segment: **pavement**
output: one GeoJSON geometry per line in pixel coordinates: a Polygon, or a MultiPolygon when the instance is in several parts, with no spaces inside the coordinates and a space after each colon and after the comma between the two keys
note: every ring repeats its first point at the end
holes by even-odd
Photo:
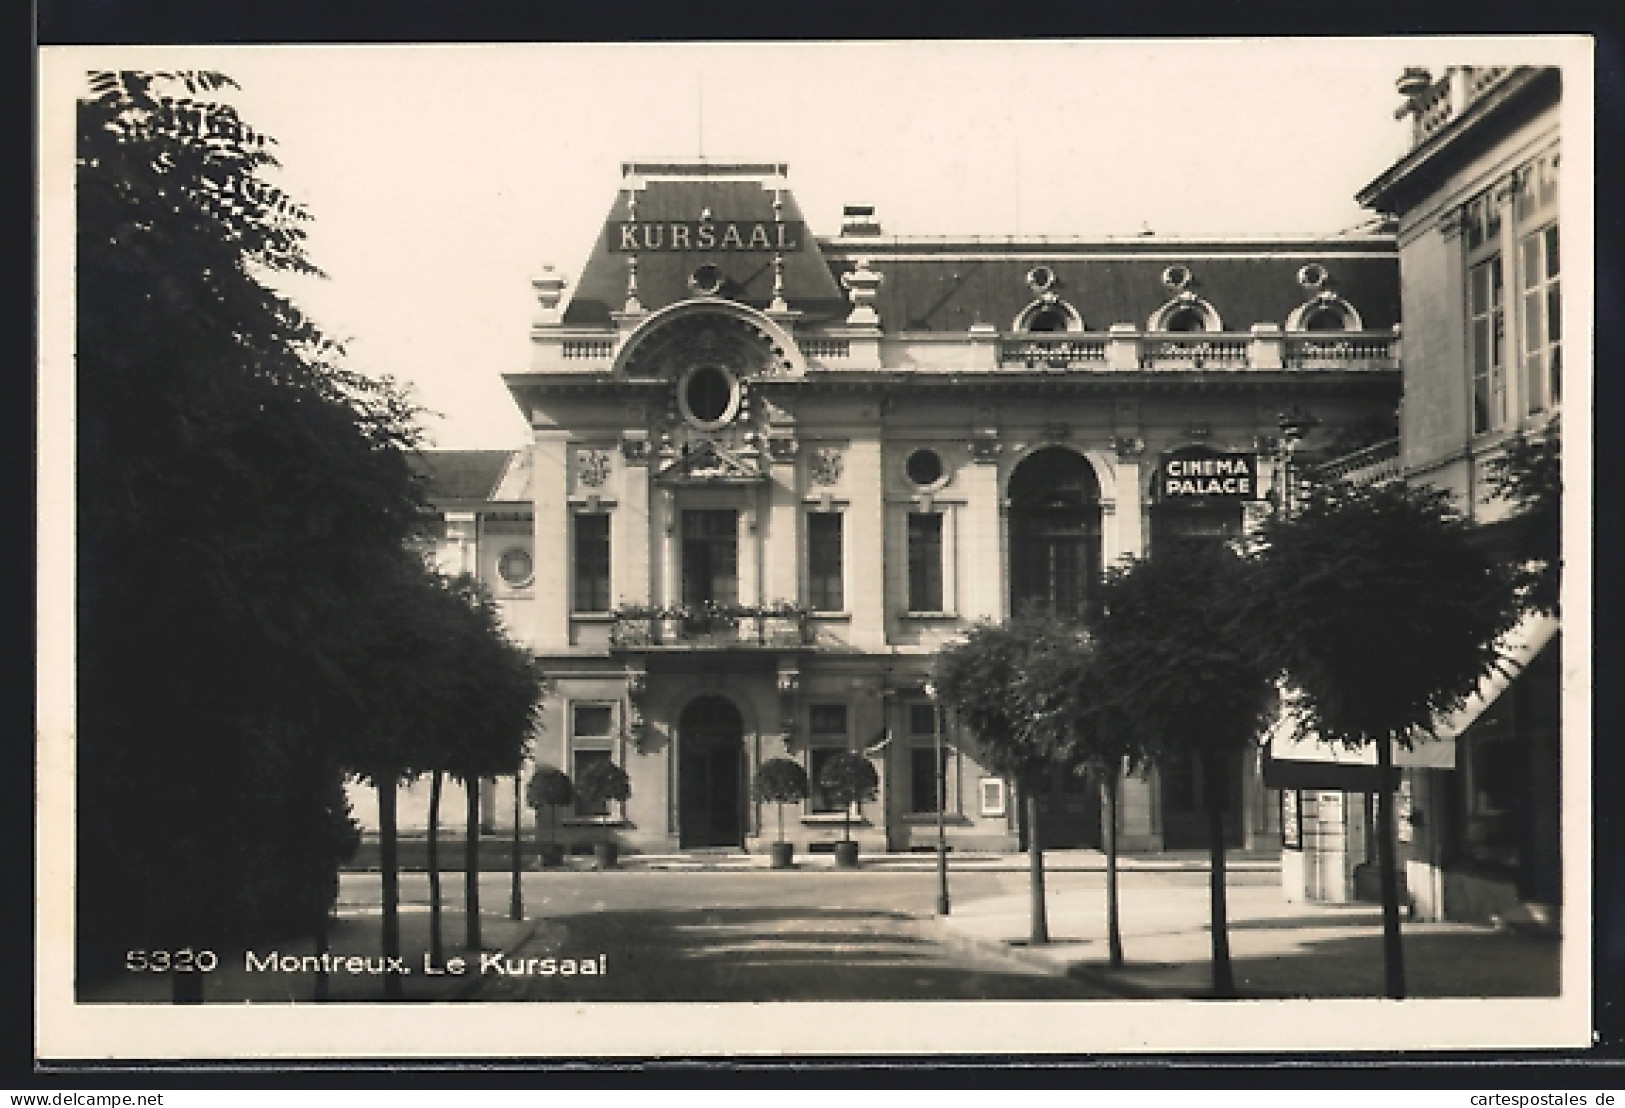
{"type": "MultiPolygon", "coordinates": [[[[949,916],[936,918],[937,934],[945,941],[1001,952],[1002,956],[1093,984],[1115,996],[1137,998],[1200,998],[1212,996],[1210,907],[1208,889],[1205,885],[1160,887],[1153,898],[1126,892],[1120,899],[1120,925],[1125,961],[1120,968],[1109,965],[1104,890],[1074,889],[1051,893],[1046,899],[1050,943],[1030,944],[1030,895],[1010,893],[952,904],[949,916]]],[[[1383,997],[1384,969],[1380,907],[1373,904],[1333,905],[1286,902],[1278,886],[1230,884],[1227,888],[1227,931],[1237,996],[1251,998],[1304,998],[1383,997]]],[[[1461,923],[1401,922],[1408,997],[1558,996],[1561,940],[1551,936],[1461,923]]]]}

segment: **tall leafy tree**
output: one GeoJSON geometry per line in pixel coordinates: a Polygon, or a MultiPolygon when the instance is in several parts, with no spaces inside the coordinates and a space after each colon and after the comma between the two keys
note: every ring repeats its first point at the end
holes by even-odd
{"type": "Polygon", "coordinates": [[[1512,516],[1500,524],[1483,530],[1502,556],[1510,558],[1517,567],[1517,582],[1526,608],[1555,616],[1559,610],[1561,578],[1562,495],[1560,423],[1555,417],[1540,434],[1515,436],[1506,443],[1502,453],[1489,463],[1489,484],[1496,494],[1512,504],[1512,516]]]}
{"type": "MultiPolygon", "coordinates": [[[[1061,763],[1073,767],[1073,773],[1085,771],[1098,779],[1103,800],[1105,852],[1107,860],[1106,907],[1109,963],[1116,968],[1125,962],[1119,911],[1117,835],[1121,774],[1141,768],[1146,758],[1139,734],[1122,713],[1116,692],[1102,670],[1100,647],[1092,632],[1081,625],[1050,621],[1029,622],[1028,656],[1017,678],[1016,691],[1025,707],[1033,740],[1042,749],[1056,751],[1061,763]]],[[[1035,814],[1028,821],[1036,826],[1035,814]]]]}
{"type": "Polygon", "coordinates": [[[327,747],[326,706],[350,694],[333,646],[344,641],[355,596],[396,559],[421,510],[405,458],[417,436],[412,405],[396,387],[343,369],[341,350],[267,281],[277,273],[316,273],[304,250],[308,213],[274,183],[272,143],[222,99],[236,86],[223,74],[96,72],[78,108],[76,308],[78,548],[78,930],[81,973],[98,973],[130,946],[172,947],[291,927],[320,926],[342,836],[331,799],[341,769],[327,747]]]}
{"type": "Polygon", "coordinates": [[[1393,796],[1389,786],[1396,743],[1404,747],[1429,735],[1434,719],[1459,708],[1499,660],[1498,641],[1516,622],[1520,608],[1515,574],[1474,539],[1471,526],[1441,490],[1395,483],[1365,487],[1334,482],[1312,484],[1295,515],[1271,517],[1260,530],[1253,602],[1247,618],[1249,639],[1272,667],[1285,674],[1301,695],[1294,702],[1300,730],[1349,747],[1375,746],[1384,784],[1376,798],[1387,995],[1399,999],[1405,992],[1395,864],[1393,796]]]}
{"type": "Polygon", "coordinates": [[[1031,900],[1030,941],[1036,945],[1049,942],[1037,794],[1057,773],[1073,773],[1085,759],[1075,731],[1065,725],[1052,725],[1039,717],[1053,707],[1035,693],[1040,686],[1022,677],[1034,660],[1063,653],[1080,636],[1080,630],[1043,617],[1024,617],[1004,626],[983,622],[972,627],[965,639],[946,647],[937,657],[934,680],[941,699],[976,733],[980,762],[1017,783],[1026,811],[1031,900]]]}
{"type": "Polygon", "coordinates": [[[1250,748],[1277,705],[1273,675],[1243,634],[1241,622],[1252,593],[1248,566],[1225,545],[1203,546],[1190,549],[1172,549],[1149,560],[1135,560],[1111,573],[1105,586],[1098,625],[1099,679],[1116,697],[1121,723],[1158,762],[1188,758],[1201,768],[1208,816],[1212,974],[1212,990],[1218,997],[1235,994],[1227,931],[1224,825],[1231,769],[1238,753],[1250,748]]]}

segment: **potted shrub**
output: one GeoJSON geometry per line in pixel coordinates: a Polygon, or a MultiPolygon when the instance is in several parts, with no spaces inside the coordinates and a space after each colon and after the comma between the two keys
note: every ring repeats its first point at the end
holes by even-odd
{"type": "Polygon", "coordinates": [[[547,808],[547,839],[539,847],[542,866],[551,868],[562,865],[564,854],[564,845],[556,841],[557,809],[573,803],[575,790],[569,777],[556,767],[546,765],[538,767],[528,783],[526,795],[528,805],[536,811],[538,824],[541,823],[542,809],[547,808]]]}
{"type": "Polygon", "coordinates": [[[624,604],[612,611],[611,642],[617,646],[640,646],[651,645],[657,640],[656,609],[646,605],[624,604]]]}
{"type": "MultiPolygon", "coordinates": [[[[625,769],[611,762],[605,761],[591,764],[576,784],[576,793],[582,799],[593,805],[603,801],[624,802],[630,798],[630,784],[625,769]]],[[[599,869],[614,868],[618,855],[617,845],[613,837],[613,829],[606,824],[605,837],[594,846],[599,869]]]]}
{"type": "Polygon", "coordinates": [[[858,844],[850,839],[850,817],[853,804],[875,799],[878,794],[878,776],[872,764],[863,754],[851,751],[843,751],[830,758],[819,773],[818,783],[829,799],[841,805],[843,809],[843,840],[836,845],[836,861],[838,866],[849,868],[857,866],[858,844]]]}
{"type": "Polygon", "coordinates": [[[778,757],[763,762],[758,768],[754,783],[758,800],[774,802],[778,810],[778,841],[770,846],[772,869],[791,868],[793,855],[793,844],[784,841],[783,804],[800,802],[809,796],[809,779],[801,765],[790,758],[778,757]]]}

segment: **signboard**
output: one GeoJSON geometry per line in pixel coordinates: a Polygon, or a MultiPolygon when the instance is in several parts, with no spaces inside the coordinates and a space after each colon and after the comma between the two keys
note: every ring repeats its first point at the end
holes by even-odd
{"type": "Polygon", "coordinates": [[[1283,848],[1290,850],[1302,850],[1301,794],[1298,790],[1287,789],[1280,792],[1280,824],[1283,848]]]}
{"type": "Polygon", "coordinates": [[[1203,449],[1187,449],[1172,452],[1163,456],[1157,471],[1157,493],[1161,500],[1197,499],[1254,500],[1259,499],[1258,460],[1256,455],[1244,453],[1225,453],[1203,449]]]}
{"type": "Polygon", "coordinates": [[[607,225],[608,249],[616,253],[701,253],[798,252],[805,242],[805,224],[798,221],[706,219],[695,220],[612,221],[607,225]]]}

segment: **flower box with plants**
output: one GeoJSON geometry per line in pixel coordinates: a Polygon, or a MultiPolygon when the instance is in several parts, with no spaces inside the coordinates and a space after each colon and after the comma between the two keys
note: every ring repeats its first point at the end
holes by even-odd
{"type": "MultiPolygon", "coordinates": [[[[608,761],[594,763],[581,773],[575,787],[577,797],[589,805],[612,802],[624,804],[631,796],[629,777],[622,767],[608,761]]],[[[618,857],[618,850],[611,819],[603,821],[604,838],[594,845],[599,869],[614,868],[618,857]]]]}
{"type": "Polygon", "coordinates": [[[797,803],[809,797],[810,789],[807,774],[800,764],[789,758],[777,757],[763,762],[758,768],[754,781],[755,793],[759,800],[774,803],[778,810],[778,840],[771,845],[772,869],[791,868],[793,857],[793,844],[784,840],[783,811],[785,803],[797,803]]]}
{"type": "Polygon", "coordinates": [[[542,866],[551,868],[563,865],[564,845],[556,840],[558,809],[573,803],[575,791],[570,778],[562,771],[552,766],[538,766],[527,785],[526,799],[529,806],[536,811],[538,824],[542,824],[542,809],[546,809],[547,839],[539,845],[539,853],[542,866]]]}

